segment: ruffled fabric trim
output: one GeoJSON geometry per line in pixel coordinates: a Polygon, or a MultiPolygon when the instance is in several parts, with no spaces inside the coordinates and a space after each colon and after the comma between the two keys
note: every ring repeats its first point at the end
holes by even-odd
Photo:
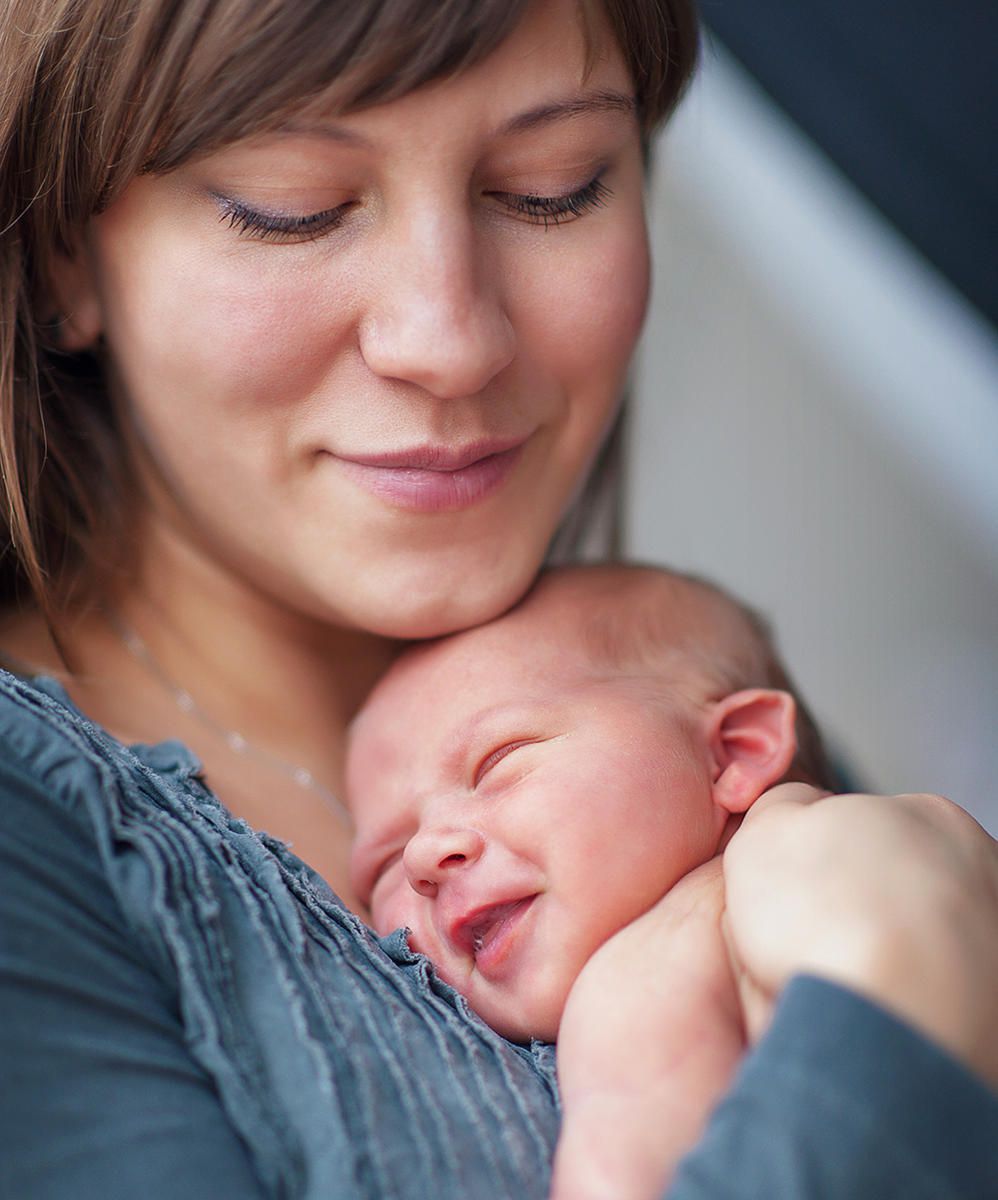
{"type": "Polygon", "coordinates": [[[256,1171],[275,1196],[308,1198],[486,1196],[493,1200],[545,1196],[558,1120],[552,1056],[543,1047],[517,1047],[501,1039],[471,1013],[462,997],[436,978],[427,960],[409,950],[403,931],[381,940],[340,903],[322,879],[283,844],[232,816],[201,783],[197,758],[178,742],[125,748],[75,709],[54,680],[26,682],[2,672],[0,676],[0,743],[93,831],[103,872],[138,943],[178,996],[187,1046],[214,1081],[226,1112],[251,1152],[256,1171]]]}

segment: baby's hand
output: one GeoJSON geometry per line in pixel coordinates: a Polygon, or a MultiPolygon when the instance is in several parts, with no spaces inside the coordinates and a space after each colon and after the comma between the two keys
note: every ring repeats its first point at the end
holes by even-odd
{"type": "Polygon", "coordinates": [[[745,1045],[741,1013],[721,931],[724,898],[720,859],[715,859],[680,880],[655,907],[611,938],[589,961],[571,990],[559,1032],[558,1051],[559,1078],[565,1116],[555,1160],[552,1200],[650,1200],[661,1196],[680,1157],[694,1145],[713,1107],[726,1090],[745,1045]]]}

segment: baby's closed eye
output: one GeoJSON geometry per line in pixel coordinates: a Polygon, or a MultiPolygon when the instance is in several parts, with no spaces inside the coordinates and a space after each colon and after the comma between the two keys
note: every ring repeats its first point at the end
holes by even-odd
{"type": "Polygon", "coordinates": [[[508,740],[499,745],[482,758],[473,772],[473,790],[477,789],[485,779],[499,764],[516,755],[517,769],[526,768],[526,763],[521,764],[518,752],[556,740],[548,736],[527,736],[508,740]]]}
{"type": "Polygon", "coordinates": [[[518,739],[506,743],[491,751],[479,764],[474,772],[473,789],[477,787],[488,772],[510,754],[526,745],[530,744],[536,739],[518,739]]]}
{"type": "MultiPolygon", "coordinates": [[[[394,920],[392,914],[397,907],[393,901],[397,899],[400,884],[405,884],[403,861],[404,846],[400,846],[381,861],[370,878],[367,890],[367,902],[371,915],[371,923],[379,934],[386,934],[405,922],[397,921],[385,929],[386,923],[394,920]]],[[[409,891],[407,883],[404,891],[409,891]]]]}

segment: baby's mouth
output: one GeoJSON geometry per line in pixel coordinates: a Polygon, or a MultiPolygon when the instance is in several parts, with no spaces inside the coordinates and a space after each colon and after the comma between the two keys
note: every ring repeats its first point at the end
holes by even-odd
{"type": "Polygon", "coordinates": [[[498,925],[509,910],[509,906],[501,906],[493,910],[481,921],[477,923],[471,930],[472,938],[472,951],[476,955],[485,948],[498,925]]]}
{"type": "Polygon", "coordinates": [[[485,952],[505,934],[537,896],[531,895],[519,899],[488,906],[478,910],[456,923],[452,933],[452,939],[456,945],[477,959],[479,955],[485,952]]]}

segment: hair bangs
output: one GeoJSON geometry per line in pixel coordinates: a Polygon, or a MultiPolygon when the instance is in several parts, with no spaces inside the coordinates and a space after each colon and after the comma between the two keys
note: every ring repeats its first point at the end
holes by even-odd
{"type": "Polygon", "coordinates": [[[320,105],[325,113],[344,112],[387,102],[484,59],[510,34],[528,6],[528,0],[442,0],[429,7],[424,0],[386,0],[358,5],[351,0],[230,0],[203,0],[200,5],[187,4],[159,27],[152,22],[132,83],[143,126],[122,131],[122,142],[131,144],[132,153],[145,146],[141,162],[131,162],[132,171],[166,172],[196,155],[279,125],[291,114],[320,105]]]}

